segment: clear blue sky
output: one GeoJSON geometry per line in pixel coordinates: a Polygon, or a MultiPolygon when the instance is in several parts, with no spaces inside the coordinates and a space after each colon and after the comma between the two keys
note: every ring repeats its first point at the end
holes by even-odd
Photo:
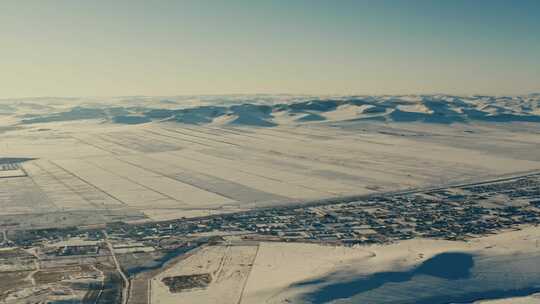
{"type": "Polygon", "coordinates": [[[149,95],[257,93],[356,94],[443,93],[470,94],[521,94],[540,90],[540,1],[500,0],[389,1],[379,0],[368,1],[328,0],[295,1],[231,0],[156,1],[0,0],[0,97],[149,95]]]}

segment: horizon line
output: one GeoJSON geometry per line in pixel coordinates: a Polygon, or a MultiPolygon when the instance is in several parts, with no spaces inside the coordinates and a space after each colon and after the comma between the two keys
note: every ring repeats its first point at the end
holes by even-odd
{"type": "Polygon", "coordinates": [[[49,96],[45,95],[12,97],[0,97],[0,101],[13,100],[40,99],[50,99],[54,98],[63,99],[103,98],[156,98],[179,97],[198,97],[205,96],[210,97],[231,96],[270,96],[313,97],[342,97],[383,96],[434,96],[438,95],[445,96],[470,97],[478,96],[501,97],[519,97],[535,95],[540,95],[540,90],[527,93],[511,94],[493,94],[471,93],[445,93],[441,92],[419,93],[377,93],[373,94],[367,93],[359,93],[343,94],[323,93],[319,94],[309,93],[222,93],[224,94],[216,93],[207,94],[203,93],[197,94],[192,94],[152,95],[137,94],[135,95],[81,95],[67,96],[53,95],[49,96]]]}

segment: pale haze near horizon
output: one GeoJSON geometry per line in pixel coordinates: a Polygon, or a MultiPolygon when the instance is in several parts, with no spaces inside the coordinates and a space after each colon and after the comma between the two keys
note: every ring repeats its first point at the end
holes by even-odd
{"type": "Polygon", "coordinates": [[[314,94],[402,94],[425,93],[474,94],[525,94],[540,91],[540,1],[229,1],[73,1],[0,1],[0,42],[0,98],[47,96],[98,96],[265,93],[314,94]]]}

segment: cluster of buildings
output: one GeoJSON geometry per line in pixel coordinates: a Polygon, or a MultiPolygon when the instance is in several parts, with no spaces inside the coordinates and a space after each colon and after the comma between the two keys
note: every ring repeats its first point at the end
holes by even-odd
{"type": "Polygon", "coordinates": [[[103,231],[117,239],[133,242],[158,249],[174,248],[178,244],[184,244],[190,239],[204,235],[210,241],[224,235],[235,235],[247,240],[314,242],[350,245],[355,244],[383,243],[419,237],[460,240],[484,235],[525,224],[540,224],[540,174],[521,177],[491,182],[436,189],[384,195],[376,195],[344,202],[319,203],[315,205],[308,205],[260,209],[244,212],[189,219],[181,219],[168,221],[131,224],[123,223],[112,223],[102,227],[90,229],[72,228],[20,231],[8,232],[6,238],[19,246],[30,246],[38,242],[58,240],[76,236],[89,240],[102,240],[104,236],[103,231]]]}
{"type": "Polygon", "coordinates": [[[0,171],[5,171],[16,170],[20,169],[20,167],[18,163],[1,163],[0,166],[0,171]]]}
{"type": "Polygon", "coordinates": [[[109,225],[110,232],[143,241],[148,241],[182,235],[186,236],[201,234],[237,234],[246,239],[272,241],[292,241],[346,244],[382,243],[418,237],[460,240],[484,235],[525,224],[540,224],[540,174],[495,182],[397,194],[371,196],[364,199],[338,203],[262,209],[239,213],[218,215],[210,217],[133,225],[123,224],[109,225]]]}

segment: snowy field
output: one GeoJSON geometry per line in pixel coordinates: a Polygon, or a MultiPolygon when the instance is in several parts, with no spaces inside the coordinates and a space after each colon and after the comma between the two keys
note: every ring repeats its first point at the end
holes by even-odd
{"type": "MultiPolygon", "coordinates": [[[[366,282],[355,287],[372,286],[349,297],[342,296],[348,292],[344,290],[332,294],[338,298],[330,303],[430,303],[427,299],[443,295],[448,299],[485,290],[518,288],[531,285],[536,287],[540,273],[538,245],[540,233],[536,226],[521,230],[504,232],[498,235],[478,238],[467,242],[426,239],[414,239],[388,245],[379,245],[348,247],[297,243],[262,243],[258,246],[209,246],[197,251],[164,271],[152,279],[152,304],[181,303],[240,303],[244,304],[319,303],[324,302],[308,301],[307,295],[313,294],[329,285],[352,281],[364,277],[381,278],[419,269],[440,254],[449,253],[462,253],[475,257],[466,277],[449,278],[428,272],[429,276],[420,272],[405,279],[390,281],[385,284],[366,282]],[[207,287],[175,293],[171,293],[161,281],[165,277],[196,274],[211,273],[214,279],[207,287]]],[[[533,296],[491,301],[482,301],[478,303],[538,303],[538,297],[533,296]]],[[[451,267],[461,267],[456,264],[451,267]]]]}
{"type": "Polygon", "coordinates": [[[170,267],[152,279],[150,285],[151,303],[158,304],[186,303],[231,304],[236,304],[241,302],[241,296],[250,272],[258,250],[258,246],[212,246],[208,247],[204,247],[180,262],[170,267]],[[211,281],[206,288],[195,288],[176,293],[170,292],[168,287],[163,283],[163,279],[169,277],[193,275],[202,275],[210,275],[211,281]]]}
{"type": "Polygon", "coordinates": [[[70,100],[2,101],[0,154],[3,159],[19,159],[21,170],[2,171],[0,182],[0,224],[34,226],[90,224],[119,220],[133,221],[169,219],[238,211],[258,207],[303,202],[350,195],[359,195],[483,179],[540,169],[540,124],[535,121],[540,98],[536,96],[518,99],[476,99],[456,101],[456,97],[434,101],[425,97],[396,97],[308,101],[307,97],[270,97],[251,98],[251,104],[243,104],[247,97],[174,99],[140,98],[102,102],[94,100],[70,100]],[[118,115],[144,117],[150,119],[118,122],[118,115]],[[31,214],[48,214],[36,223],[31,214]],[[26,214],[24,223],[19,219],[26,214]]]}

